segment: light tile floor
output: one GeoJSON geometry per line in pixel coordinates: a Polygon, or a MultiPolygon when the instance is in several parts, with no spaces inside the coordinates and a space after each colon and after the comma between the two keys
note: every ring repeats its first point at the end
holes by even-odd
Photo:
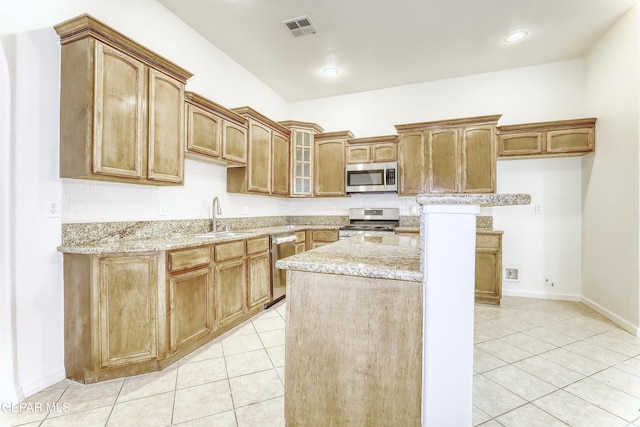
{"type": "MultiPolygon", "coordinates": [[[[475,334],[473,412],[473,425],[489,427],[504,426],[586,426],[591,427],[640,426],[640,340],[580,303],[505,297],[501,307],[477,305],[475,315],[475,334]]],[[[65,380],[25,400],[31,407],[19,412],[0,412],[0,425],[51,426],[187,426],[246,427],[283,426],[285,304],[280,303],[243,324],[161,372],[85,385],[65,380]],[[57,410],[45,406],[58,404],[57,410]]]]}

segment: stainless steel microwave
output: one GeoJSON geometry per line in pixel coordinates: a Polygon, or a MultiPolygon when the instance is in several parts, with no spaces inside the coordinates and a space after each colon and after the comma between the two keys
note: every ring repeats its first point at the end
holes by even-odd
{"type": "Polygon", "coordinates": [[[397,192],[397,162],[386,162],[384,163],[369,163],[347,164],[345,181],[346,183],[346,193],[389,192],[397,192]]]}

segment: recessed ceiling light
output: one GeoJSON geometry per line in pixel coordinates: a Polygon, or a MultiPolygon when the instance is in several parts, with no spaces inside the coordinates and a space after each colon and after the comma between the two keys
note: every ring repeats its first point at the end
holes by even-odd
{"type": "Polygon", "coordinates": [[[323,69],[323,74],[326,76],[334,76],[338,74],[339,72],[338,68],[331,66],[323,69]]]}
{"type": "Polygon", "coordinates": [[[527,37],[528,33],[528,32],[523,30],[519,30],[509,33],[506,37],[505,35],[504,41],[507,43],[511,43],[519,41],[527,37]]]}

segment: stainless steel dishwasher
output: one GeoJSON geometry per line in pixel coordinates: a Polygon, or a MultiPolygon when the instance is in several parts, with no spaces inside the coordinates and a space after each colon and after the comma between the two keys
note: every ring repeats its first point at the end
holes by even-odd
{"type": "Polygon", "coordinates": [[[271,298],[269,302],[265,304],[265,309],[285,298],[286,292],[286,271],[275,267],[276,261],[294,255],[295,253],[295,246],[296,236],[294,231],[288,231],[270,235],[271,267],[271,298]]]}

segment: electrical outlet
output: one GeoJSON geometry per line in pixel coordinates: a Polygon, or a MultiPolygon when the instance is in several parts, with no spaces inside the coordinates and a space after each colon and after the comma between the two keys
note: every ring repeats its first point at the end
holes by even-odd
{"type": "Polygon", "coordinates": [[[411,209],[411,214],[413,215],[417,215],[421,212],[419,212],[419,207],[417,206],[412,206],[411,209]]]}
{"type": "Polygon", "coordinates": [[[543,214],[544,212],[543,206],[541,205],[535,205],[534,211],[535,209],[535,214],[543,214]]]}
{"type": "Polygon", "coordinates": [[[51,218],[59,218],[61,213],[60,202],[58,201],[50,201],[47,203],[46,212],[46,217],[51,218]]]}
{"type": "Polygon", "coordinates": [[[519,281],[519,268],[515,267],[505,267],[504,269],[503,280],[510,281],[519,281]]]}
{"type": "Polygon", "coordinates": [[[247,215],[249,214],[249,210],[248,206],[242,206],[241,210],[241,214],[246,216],[247,215]]]}
{"type": "Polygon", "coordinates": [[[162,216],[166,216],[167,214],[167,206],[165,203],[161,203],[159,207],[159,215],[162,216]]]}

